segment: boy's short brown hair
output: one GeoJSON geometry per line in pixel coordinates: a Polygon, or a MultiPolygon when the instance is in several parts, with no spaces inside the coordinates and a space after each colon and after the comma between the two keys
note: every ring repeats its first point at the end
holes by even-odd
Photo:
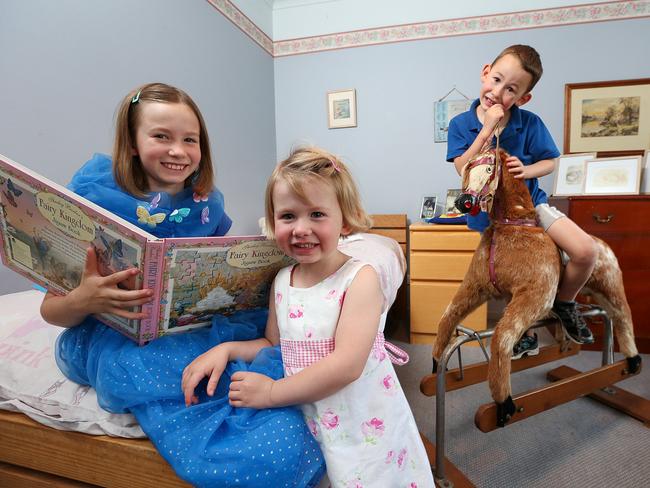
{"type": "Polygon", "coordinates": [[[532,79],[526,91],[526,93],[530,92],[542,76],[543,70],[541,59],[539,54],[532,46],[516,44],[518,45],[512,45],[506,48],[496,57],[492,63],[493,66],[498,60],[507,55],[513,55],[519,60],[522,67],[525,71],[531,75],[532,79]]]}

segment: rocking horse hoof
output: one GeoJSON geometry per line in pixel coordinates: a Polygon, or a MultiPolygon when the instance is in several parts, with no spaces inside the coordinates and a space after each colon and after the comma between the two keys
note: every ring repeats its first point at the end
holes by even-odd
{"type": "Polygon", "coordinates": [[[635,374],[640,370],[641,366],[642,360],[641,356],[637,354],[636,356],[630,358],[626,358],[627,363],[628,365],[628,369],[630,374],[635,374]]]}
{"type": "Polygon", "coordinates": [[[497,427],[504,427],[509,420],[516,411],[516,406],[513,401],[511,396],[508,396],[506,400],[502,403],[497,403],[497,427]]]}

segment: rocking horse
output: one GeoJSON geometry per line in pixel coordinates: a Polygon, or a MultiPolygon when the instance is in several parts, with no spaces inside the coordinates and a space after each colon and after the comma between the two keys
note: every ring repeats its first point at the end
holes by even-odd
{"type": "MultiPolygon", "coordinates": [[[[457,207],[464,213],[477,213],[479,208],[489,212],[491,225],[483,234],[462,284],[441,318],[433,351],[433,374],[421,379],[421,391],[426,395],[437,395],[436,422],[436,481],[445,480],[444,470],[450,463],[444,459],[444,392],[486,380],[486,372],[493,403],[479,407],[475,419],[476,426],[485,433],[585,395],[597,395],[598,391],[641,371],[641,359],[635,346],[631,313],[624,291],[622,276],[616,257],[606,243],[593,236],[598,252],[597,263],[581,294],[591,296],[600,307],[592,306],[583,316],[602,316],[606,332],[602,367],[583,373],[568,368],[548,377],[557,382],[512,398],[510,380],[511,368],[517,371],[576,353],[580,348],[564,339],[561,328],[556,326],[556,339],[562,340],[556,345],[541,349],[540,355],[517,360],[511,365],[512,348],[528,328],[558,324],[549,316],[562,272],[561,255],[552,240],[536,223],[536,213],[528,190],[523,180],[514,178],[504,165],[508,154],[499,148],[486,150],[468,162],[463,172],[462,193],[456,200],[457,207]],[[507,304],[501,318],[492,330],[477,332],[460,325],[460,321],[491,297],[506,298],[507,304]],[[481,340],[491,337],[489,363],[477,365],[464,374],[460,357],[460,344],[477,339],[488,357],[481,340]],[[625,360],[613,362],[612,326],[625,360]],[[447,361],[457,348],[459,353],[460,370],[447,371],[447,361]]],[[[631,415],[648,421],[645,417],[626,411],[631,415]]]]}

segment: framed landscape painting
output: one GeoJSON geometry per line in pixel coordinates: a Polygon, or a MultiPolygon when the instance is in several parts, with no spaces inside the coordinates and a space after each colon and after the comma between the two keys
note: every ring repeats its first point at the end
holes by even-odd
{"type": "Polygon", "coordinates": [[[564,153],[597,152],[598,157],[605,157],[629,155],[642,155],[645,149],[650,148],[650,78],[639,79],[565,84],[565,116],[564,153]]]}

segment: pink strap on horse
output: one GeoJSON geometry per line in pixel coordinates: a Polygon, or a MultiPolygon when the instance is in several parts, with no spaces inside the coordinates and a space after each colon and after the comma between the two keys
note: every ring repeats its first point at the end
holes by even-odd
{"type": "MultiPolygon", "coordinates": [[[[281,339],[280,343],[283,362],[286,366],[294,368],[304,368],[324,358],[334,351],[335,345],[335,338],[326,338],[328,339],[301,341],[303,340],[295,340],[281,339]]],[[[402,365],[406,364],[409,360],[409,356],[405,351],[391,343],[387,342],[384,337],[383,332],[379,332],[375,338],[372,348],[378,355],[386,354],[393,364],[402,365]]]]}

